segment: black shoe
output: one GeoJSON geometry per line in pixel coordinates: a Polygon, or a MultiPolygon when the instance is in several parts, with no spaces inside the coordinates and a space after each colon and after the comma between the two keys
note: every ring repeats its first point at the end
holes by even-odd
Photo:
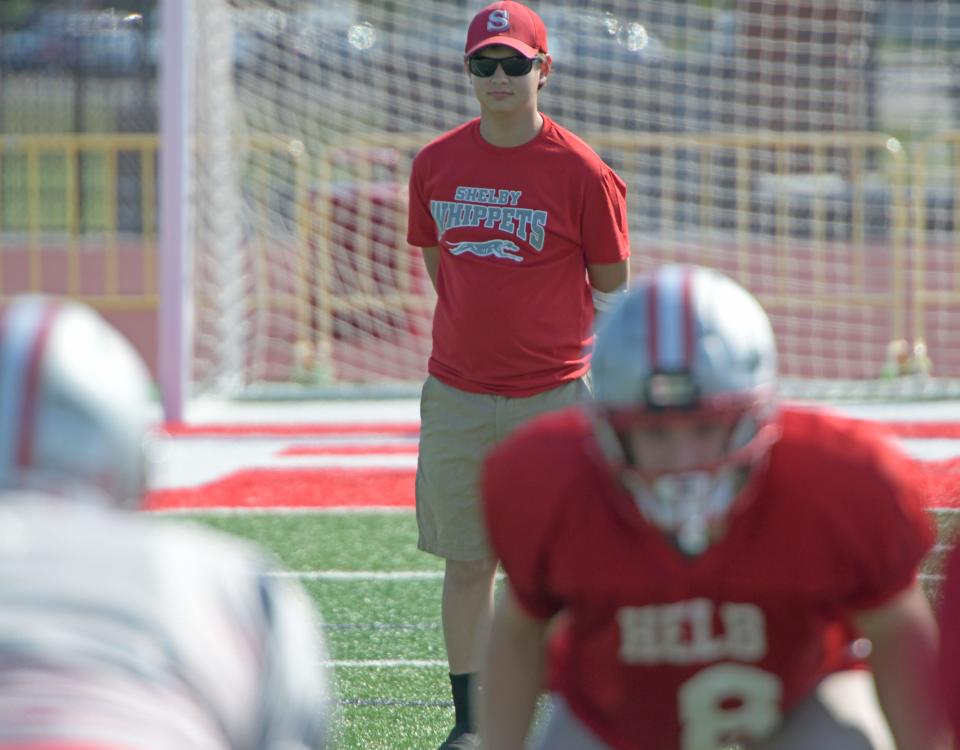
{"type": "Polygon", "coordinates": [[[479,735],[468,731],[462,727],[455,726],[450,733],[444,742],[439,746],[438,750],[479,750],[480,746],[479,735]]]}

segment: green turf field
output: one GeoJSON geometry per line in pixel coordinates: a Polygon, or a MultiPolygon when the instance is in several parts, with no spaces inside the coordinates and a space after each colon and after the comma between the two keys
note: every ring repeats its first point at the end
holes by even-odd
{"type": "MultiPolygon", "coordinates": [[[[412,511],[297,514],[278,514],[265,511],[250,515],[195,515],[187,516],[234,534],[253,539],[275,552],[288,570],[303,574],[299,577],[323,614],[340,704],[335,747],[341,750],[432,750],[442,741],[453,722],[439,612],[442,562],[415,549],[416,525],[412,511]]],[[[937,568],[943,553],[942,547],[932,554],[925,572],[929,593],[935,594],[937,568]]],[[[942,540],[951,539],[958,514],[937,514],[942,540]]]]}
{"type": "Polygon", "coordinates": [[[201,520],[223,530],[256,540],[274,551],[289,570],[315,573],[316,579],[305,577],[302,581],[325,618],[327,639],[333,661],[340,708],[335,747],[342,749],[394,750],[436,748],[449,731],[453,717],[439,614],[442,561],[415,550],[416,524],[412,511],[401,512],[289,515],[195,516],[201,520]],[[400,578],[377,578],[366,574],[400,574],[400,578]]]}

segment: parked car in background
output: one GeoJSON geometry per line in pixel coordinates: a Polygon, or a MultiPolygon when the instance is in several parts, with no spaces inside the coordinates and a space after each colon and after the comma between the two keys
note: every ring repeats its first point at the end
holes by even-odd
{"type": "Polygon", "coordinates": [[[7,31],[0,36],[0,68],[15,72],[30,70],[42,67],[45,62],[46,48],[50,41],[49,37],[43,30],[36,28],[23,28],[25,29],[7,31]]]}
{"type": "Polygon", "coordinates": [[[156,27],[137,14],[127,15],[111,9],[99,11],[75,11],[51,10],[38,16],[35,22],[27,26],[5,32],[0,38],[0,67],[15,72],[26,71],[111,76],[132,75],[154,70],[157,62],[156,27]]]}

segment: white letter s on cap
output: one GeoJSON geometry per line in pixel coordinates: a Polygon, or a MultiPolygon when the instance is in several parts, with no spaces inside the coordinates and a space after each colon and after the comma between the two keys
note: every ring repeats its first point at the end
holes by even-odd
{"type": "Polygon", "coordinates": [[[491,12],[488,18],[487,27],[487,31],[503,31],[510,28],[509,19],[509,12],[504,9],[496,9],[491,12]]]}

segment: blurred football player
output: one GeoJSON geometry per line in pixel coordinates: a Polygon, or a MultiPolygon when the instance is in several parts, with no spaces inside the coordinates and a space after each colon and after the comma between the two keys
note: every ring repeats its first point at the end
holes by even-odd
{"type": "Polygon", "coordinates": [[[302,590],[275,576],[273,560],[251,545],[208,529],[134,513],[144,491],[147,441],[151,420],[148,371],[127,341],[92,310],[80,304],[37,296],[16,297],[0,314],[0,748],[151,750],[289,750],[326,747],[331,701],[318,620],[302,590]]]}
{"type": "Polygon", "coordinates": [[[596,403],[540,418],[495,450],[486,463],[482,496],[492,544],[509,582],[498,606],[486,663],[483,737],[490,750],[523,748],[546,672],[553,706],[536,747],[555,749],[715,750],[725,748],[867,750],[946,749],[950,738],[935,690],[936,622],[917,580],[918,564],[931,547],[934,532],[917,496],[916,468],[875,429],[823,411],[777,405],[775,345],[770,323],[757,301],[733,281],[705,267],[669,266],[642,277],[600,328],[592,362],[596,403]],[[850,670],[856,650],[871,669],[850,670]],[[858,634],[854,650],[843,628],[858,634]]]}
{"type": "Polygon", "coordinates": [[[940,677],[948,716],[956,736],[960,738],[960,544],[955,544],[949,553],[944,565],[944,579],[941,591],[940,611],[941,645],[940,677]]]}

